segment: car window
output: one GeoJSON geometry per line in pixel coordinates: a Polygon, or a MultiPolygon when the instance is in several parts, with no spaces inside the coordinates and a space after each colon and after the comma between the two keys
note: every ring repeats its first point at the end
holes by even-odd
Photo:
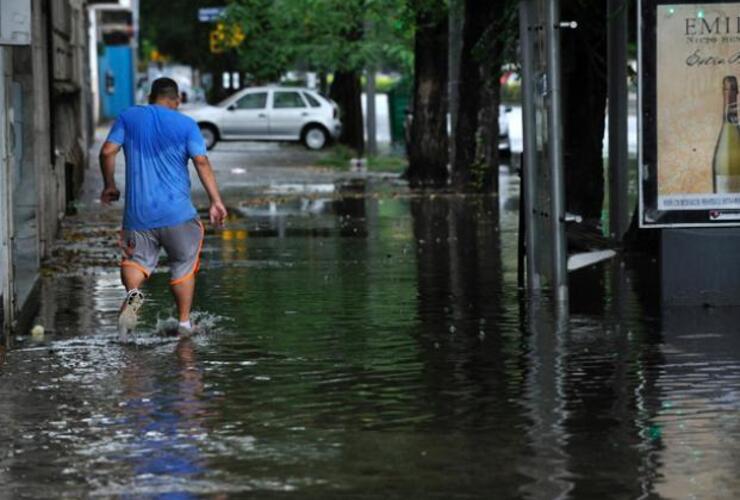
{"type": "Polygon", "coordinates": [[[258,92],[256,93],[251,93],[247,94],[241,98],[236,102],[236,109],[261,109],[265,108],[267,99],[267,92],[258,92]]]}
{"type": "Polygon", "coordinates": [[[305,103],[298,92],[275,91],[273,99],[273,108],[277,109],[284,108],[302,108],[306,107],[305,103]]]}
{"type": "Polygon", "coordinates": [[[321,107],[321,103],[315,98],[310,94],[304,91],[303,95],[308,102],[311,107],[321,107]]]}

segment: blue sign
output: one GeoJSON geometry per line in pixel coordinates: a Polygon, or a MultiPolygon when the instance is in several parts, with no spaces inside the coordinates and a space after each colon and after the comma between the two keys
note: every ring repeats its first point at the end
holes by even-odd
{"type": "Polygon", "coordinates": [[[107,46],[98,59],[99,78],[99,94],[102,106],[101,116],[110,119],[117,117],[120,112],[126,108],[134,105],[133,66],[133,56],[132,47],[125,45],[118,46],[107,46]]]}
{"type": "Polygon", "coordinates": [[[223,14],[225,10],[225,7],[211,7],[207,8],[198,8],[198,18],[200,22],[212,22],[218,20],[223,14]]]}

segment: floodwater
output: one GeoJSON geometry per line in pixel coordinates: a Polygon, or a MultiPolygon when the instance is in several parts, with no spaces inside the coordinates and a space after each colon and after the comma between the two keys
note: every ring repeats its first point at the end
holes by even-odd
{"type": "Polygon", "coordinates": [[[122,293],[115,268],[101,263],[84,272],[52,273],[44,281],[40,319],[49,332],[43,337],[17,339],[0,372],[0,496],[7,498],[346,498],[370,499],[575,498],[736,498],[740,493],[740,343],[734,310],[660,310],[654,265],[649,259],[618,260],[572,273],[570,315],[544,299],[525,299],[516,282],[516,189],[503,182],[504,197],[414,196],[394,188],[356,186],[336,192],[326,185],[310,196],[302,192],[251,198],[225,229],[207,233],[196,299],[196,317],[204,331],[188,341],[158,336],[157,324],[173,313],[164,268],[147,283],[143,323],[134,342],[117,343],[116,313],[122,293]]]}

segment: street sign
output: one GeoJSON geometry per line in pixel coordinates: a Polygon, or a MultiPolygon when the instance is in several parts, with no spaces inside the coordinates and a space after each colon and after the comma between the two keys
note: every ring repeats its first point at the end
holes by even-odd
{"type": "Polygon", "coordinates": [[[219,20],[222,16],[226,8],[227,7],[210,7],[206,8],[198,8],[198,20],[201,22],[213,22],[219,20]]]}
{"type": "Polygon", "coordinates": [[[700,3],[690,3],[673,0],[641,0],[640,5],[640,122],[640,226],[645,227],[671,227],[740,225],[740,125],[738,116],[740,64],[740,2],[711,0],[700,3]]]}

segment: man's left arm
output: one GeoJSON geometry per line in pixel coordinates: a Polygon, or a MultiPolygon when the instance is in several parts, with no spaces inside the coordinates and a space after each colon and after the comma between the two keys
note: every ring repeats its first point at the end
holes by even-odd
{"type": "Polygon", "coordinates": [[[213,170],[206,153],[206,147],[201,133],[195,121],[192,121],[187,140],[187,145],[188,153],[192,160],[200,180],[210,200],[209,214],[210,222],[215,226],[223,226],[225,220],[228,214],[224,204],[221,198],[213,170]]]}
{"type": "Polygon", "coordinates": [[[203,155],[197,155],[192,158],[196,171],[203,186],[209,198],[210,202],[209,215],[211,223],[216,226],[222,226],[227,215],[227,211],[221,198],[211,164],[207,156],[203,155]]]}

